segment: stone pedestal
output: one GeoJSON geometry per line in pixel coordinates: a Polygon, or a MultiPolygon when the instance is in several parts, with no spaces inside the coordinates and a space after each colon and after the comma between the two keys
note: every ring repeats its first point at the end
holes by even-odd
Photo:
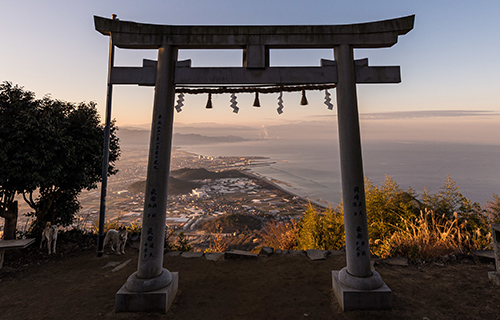
{"type": "MultiPolygon", "coordinates": [[[[333,290],[338,301],[344,311],[355,310],[365,310],[388,309],[392,309],[392,292],[388,286],[384,283],[379,287],[374,289],[357,289],[349,287],[339,281],[339,271],[332,271],[332,280],[333,290]]],[[[372,282],[368,279],[360,278],[360,282],[372,282]]]]}
{"type": "Polygon", "coordinates": [[[126,312],[156,312],[166,314],[175,297],[178,289],[178,282],[179,276],[177,272],[171,272],[172,280],[167,286],[157,290],[145,292],[134,292],[127,289],[127,283],[122,286],[116,294],[115,307],[115,313],[126,312]]]}

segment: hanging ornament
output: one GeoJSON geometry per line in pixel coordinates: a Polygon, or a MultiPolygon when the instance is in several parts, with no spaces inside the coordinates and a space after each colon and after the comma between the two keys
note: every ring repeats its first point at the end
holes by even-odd
{"type": "Polygon", "coordinates": [[[209,93],[208,96],[207,104],[206,105],[206,109],[212,109],[211,93],[209,93]]]}
{"type": "Polygon", "coordinates": [[[182,111],[183,104],[184,100],[184,95],[185,94],[181,93],[179,94],[178,95],[178,100],[175,102],[177,103],[175,107],[175,108],[178,113],[182,111]]]}
{"type": "Polygon", "coordinates": [[[300,104],[303,105],[308,105],[308,102],[306,96],[305,90],[302,90],[302,96],[300,104]]]}
{"type": "Polygon", "coordinates": [[[325,89],[325,102],[324,102],[326,106],[327,106],[329,110],[332,110],[334,106],[333,105],[331,102],[331,97],[330,99],[331,94],[329,93],[327,89],[325,89]]]}
{"type": "Polygon", "coordinates": [[[283,94],[281,91],[280,94],[277,100],[278,100],[278,106],[277,110],[278,114],[282,114],[283,112],[283,107],[284,107],[283,103],[283,99],[282,98],[283,94]]]}
{"type": "Polygon", "coordinates": [[[253,106],[256,107],[260,107],[259,94],[259,92],[256,92],[254,101],[253,106]]]}
{"type": "Polygon", "coordinates": [[[238,113],[239,109],[237,106],[236,96],[234,92],[233,94],[232,92],[230,100],[231,104],[230,107],[233,108],[233,112],[236,113],[238,113]]]}

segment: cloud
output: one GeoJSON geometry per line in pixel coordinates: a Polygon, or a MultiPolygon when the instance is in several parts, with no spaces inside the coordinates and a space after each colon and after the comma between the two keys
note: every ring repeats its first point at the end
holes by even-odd
{"type": "MultiPolygon", "coordinates": [[[[360,119],[365,120],[379,120],[402,119],[425,118],[450,117],[466,117],[489,116],[496,116],[500,115],[500,113],[495,111],[489,110],[425,110],[421,111],[400,111],[388,112],[366,113],[360,113],[360,119]]],[[[306,118],[326,118],[337,117],[336,113],[335,115],[310,115],[306,118]]]]}
{"type": "Polygon", "coordinates": [[[425,110],[421,111],[402,111],[390,112],[368,113],[361,113],[360,118],[365,120],[376,119],[399,119],[422,118],[449,117],[460,117],[483,116],[490,116],[499,115],[499,113],[497,112],[486,110],[425,110]]]}

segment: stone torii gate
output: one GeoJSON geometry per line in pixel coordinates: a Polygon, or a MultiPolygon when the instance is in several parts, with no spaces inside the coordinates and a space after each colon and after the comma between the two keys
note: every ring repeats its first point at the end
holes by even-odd
{"type": "Polygon", "coordinates": [[[174,298],[178,287],[178,274],[163,268],[163,258],[168,179],[171,154],[175,91],[176,85],[220,85],[249,84],[272,85],[311,84],[336,84],[338,112],[338,122],[347,266],[339,271],[333,271],[332,277],[333,289],[338,300],[344,310],[392,308],[392,293],[377,272],[371,268],[368,231],[365,203],[364,182],[356,89],[356,83],[400,83],[400,71],[398,66],[386,67],[369,67],[367,59],[354,61],[353,48],[377,48],[390,47],[397,43],[398,37],[413,29],[414,15],[396,19],[349,25],[273,26],[179,26],[144,24],[94,16],[96,31],[111,37],[111,45],[127,49],[158,49],[158,61],[144,61],[143,67],[110,67],[110,84],[155,85],[154,104],[138,270],[130,276],[116,296],[116,311],[153,311],[166,312],[174,298]],[[243,49],[243,67],[206,68],[191,68],[189,62],[177,62],[177,49],[243,49]],[[334,50],[334,61],[322,60],[321,67],[269,67],[269,50],[277,48],[330,48],[334,50]]]}

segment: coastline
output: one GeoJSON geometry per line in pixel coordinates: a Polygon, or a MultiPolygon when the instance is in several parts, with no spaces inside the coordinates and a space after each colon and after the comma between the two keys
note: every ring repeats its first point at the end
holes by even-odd
{"type": "MultiPolygon", "coordinates": [[[[257,167],[270,167],[274,164],[282,162],[287,164],[288,160],[277,160],[267,156],[250,156],[228,155],[212,155],[207,158],[221,159],[230,158],[235,158],[233,157],[244,159],[245,165],[239,166],[238,164],[232,165],[227,165],[223,167],[205,167],[209,170],[227,170],[236,169],[248,176],[255,179],[261,180],[275,188],[294,197],[301,199],[302,201],[309,202],[324,209],[333,208],[335,204],[317,199],[310,199],[309,197],[294,191],[286,187],[287,184],[290,188],[294,186],[293,182],[280,180],[279,178],[262,174],[251,169],[257,167]]],[[[202,159],[206,157],[196,150],[188,149],[194,146],[177,146],[176,150],[193,156],[197,158],[202,159]]]]}
{"type": "Polygon", "coordinates": [[[258,173],[254,172],[250,169],[242,169],[241,173],[251,178],[257,179],[263,181],[268,184],[277,189],[285,193],[298,198],[306,202],[309,202],[317,206],[321,207],[327,210],[330,206],[315,200],[310,199],[285,188],[274,182],[269,179],[269,177],[263,176],[258,173]]]}

